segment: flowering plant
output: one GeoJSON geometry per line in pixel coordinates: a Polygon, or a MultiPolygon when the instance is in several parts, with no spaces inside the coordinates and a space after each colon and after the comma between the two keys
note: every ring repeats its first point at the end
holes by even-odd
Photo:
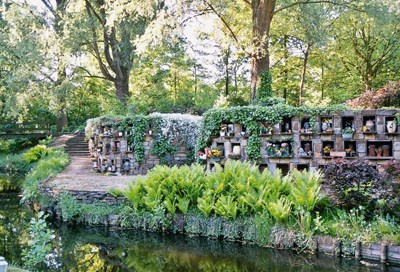
{"type": "Polygon", "coordinates": [[[214,158],[219,157],[223,156],[222,155],[222,151],[218,149],[211,149],[208,154],[208,157],[214,158]]]}
{"type": "Polygon", "coordinates": [[[260,134],[263,134],[272,133],[273,129],[273,126],[268,123],[262,123],[260,127],[260,134]]]}

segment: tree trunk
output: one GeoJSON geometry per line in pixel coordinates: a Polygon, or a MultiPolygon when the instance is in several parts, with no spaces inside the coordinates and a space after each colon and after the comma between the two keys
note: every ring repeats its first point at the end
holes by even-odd
{"type": "Polygon", "coordinates": [[[230,48],[228,47],[229,48],[225,51],[224,49],[224,57],[223,59],[225,67],[225,96],[228,96],[229,94],[229,62],[230,52],[230,48]]]}
{"type": "Polygon", "coordinates": [[[269,71],[269,34],[271,22],[274,14],[276,0],[253,0],[251,4],[252,4],[252,20],[253,30],[252,34],[253,38],[253,46],[255,51],[252,55],[251,80],[251,91],[250,100],[253,104],[256,99],[258,82],[260,74],[265,71],[269,71]]]}
{"type": "Polygon", "coordinates": [[[123,77],[116,77],[114,84],[116,91],[116,95],[117,99],[121,102],[123,106],[126,106],[128,97],[129,97],[129,72],[124,72],[123,75],[123,77]]]}
{"type": "Polygon", "coordinates": [[[325,99],[324,98],[324,90],[325,86],[324,77],[325,73],[324,64],[322,61],[321,70],[321,100],[325,99]]]}
{"type": "MultiPolygon", "coordinates": [[[[68,127],[67,104],[67,94],[65,90],[64,90],[62,86],[60,91],[59,87],[66,81],[66,66],[63,60],[63,52],[61,48],[58,48],[59,52],[58,52],[57,75],[57,80],[55,84],[55,89],[62,93],[56,94],[57,100],[58,105],[59,104],[60,108],[57,114],[57,118],[56,125],[57,132],[61,132],[63,127],[68,127]]],[[[56,33],[59,38],[63,37],[63,30],[61,25],[62,21],[61,16],[57,13],[64,13],[66,6],[66,0],[56,0],[56,12],[55,16],[54,25],[56,33]]]]}
{"type": "Polygon", "coordinates": [[[300,85],[299,96],[299,100],[298,104],[300,107],[303,103],[304,93],[304,86],[306,74],[307,65],[309,54],[311,47],[310,43],[309,45],[308,43],[306,46],[306,51],[304,52],[303,67],[301,75],[300,85]]]}
{"type": "Polygon", "coordinates": [[[283,84],[283,98],[285,99],[285,103],[287,100],[288,86],[288,62],[289,58],[288,43],[288,35],[284,35],[284,55],[285,67],[283,73],[283,84]]]}

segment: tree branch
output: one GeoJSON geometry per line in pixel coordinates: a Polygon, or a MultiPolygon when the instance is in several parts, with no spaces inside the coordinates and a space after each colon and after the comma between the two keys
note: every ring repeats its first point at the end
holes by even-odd
{"type": "Polygon", "coordinates": [[[302,1],[299,1],[295,2],[283,7],[279,8],[274,11],[274,15],[275,14],[286,9],[299,5],[306,4],[311,4],[326,3],[334,5],[348,5],[352,3],[354,1],[345,2],[341,3],[337,3],[337,1],[333,0],[306,0],[302,1]]]}
{"type": "Polygon", "coordinates": [[[81,66],[77,66],[76,68],[81,69],[88,74],[86,75],[88,76],[84,76],[82,77],[91,78],[97,78],[105,80],[109,80],[105,77],[94,75],[91,74],[90,71],[89,71],[85,68],[81,66]]]}
{"type": "Polygon", "coordinates": [[[209,2],[206,2],[206,4],[213,12],[222,22],[231,34],[234,40],[239,44],[240,44],[236,36],[236,35],[231,28],[227,22],[216,10],[209,2]]]}

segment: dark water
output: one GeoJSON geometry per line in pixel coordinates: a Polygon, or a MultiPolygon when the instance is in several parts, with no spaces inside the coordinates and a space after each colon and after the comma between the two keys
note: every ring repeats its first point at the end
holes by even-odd
{"type": "MultiPolygon", "coordinates": [[[[62,256],[60,262],[62,266],[62,271],[216,271],[271,271],[280,272],[303,271],[400,271],[399,267],[384,267],[379,264],[370,262],[368,267],[354,260],[331,257],[326,255],[306,254],[298,254],[285,250],[273,250],[250,245],[244,245],[200,238],[190,238],[183,236],[148,233],[139,231],[125,231],[100,228],[75,228],[62,226],[55,229],[57,237],[61,237],[62,256]]],[[[9,262],[17,263],[20,258],[21,251],[29,239],[28,227],[30,219],[33,215],[29,210],[19,204],[19,199],[16,193],[3,194],[0,197],[0,256],[4,256],[9,262]]]]}

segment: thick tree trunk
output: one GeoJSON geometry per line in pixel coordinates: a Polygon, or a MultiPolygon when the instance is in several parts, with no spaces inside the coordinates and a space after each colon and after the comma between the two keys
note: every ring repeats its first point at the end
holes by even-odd
{"type": "Polygon", "coordinates": [[[116,96],[119,101],[125,106],[127,104],[127,100],[129,96],[129,73],[123,73],[125,74],[123,78],[118,77],[115,79],[114,84],[116,91],[116,96]]]}
{"type": "Polygon", "coordinates": [[[252,14],[253,34],[252,32],[253,40],[253,45],[255,49],[252,56],[251,81],[251,91],[250,100],[253,104],[256,99],[258,83],[259,77],[261,73],[265,71],[269,71],[269,34],[271,22],[274,14],[276,0],[253,0],[251,4],[252,4],[252,14]]]}
{"type": "Polygon", "coordinates": [[[303,66],[301,76],[299,94],[299,99],[298,104],[300,107],[303,103],[304,95],[304,86],[306,74],[307,65],[308,61],[309,53],[312,45],[308,44],[307,43],[306,50],[304,53],[303,66]]]}

